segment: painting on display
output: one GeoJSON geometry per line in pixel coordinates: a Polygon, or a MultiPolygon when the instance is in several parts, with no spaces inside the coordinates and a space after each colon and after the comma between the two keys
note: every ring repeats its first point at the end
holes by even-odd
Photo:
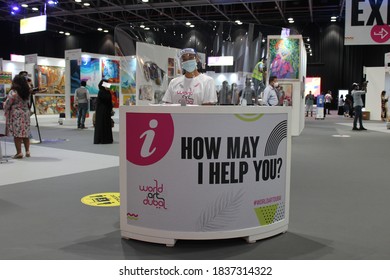
{"type": "Polygon", "coordinates": [[[132,95],[123,95],[123,105],[136,105],[136,95],[134,94],[130,94],[132,95]]]}
{"type": "Polygon", "coordinates": [[[38,65],[38,86],[40,90],[39,93],[52,94],[65,94],[65,80],[64,75],[65,71],[64,67],[50,66],[44,66],[38,65]]]}
{"type": "Polygon", "coordinates": [[[279,84],[281,90],[279,92],[279,104],[282,105],[288,106],[292,106],[292,98],[293,88],[293,84],[287,83],[286,84],[282,83],[284,84],[279,84]]]}
{"type": "Polygon", "coordinates": [[[71,86],[71,93],[74,94],[76,89],[80,87],[80,67],[77,60],[70,60],[70,64],[71,86]]]}
{"type": "Polygon", "coordinates": [[[128,60],[123,61],[121,65],[121,93],[124,94],[134,94],[136,91],[136,62],[137,64],[136,58],[132,58],[128,60]]]}
{"type": "Polygon", "coordinates": [[[0,74],[0,84],[11,84],[12,82],[12,72],[7,72],[1,71],[0,74]]]}
{"type": "Polygon", "coordinates": [[[55,114],[64,113],[65,111],[65,97],[63,96],[35,96],[35,102],[36,110],[37,114],[42,115],[51,115],[55,114]]]}
{"type": "Polygon", "coordinates": [[[299,39],[287,38],[282,39],[269,39],[269,76],[275,76],[279,79],[299,79],[300,59],[300,54],[299,39]]]}
{"type": "Polygon", "coordinates": [[[120,66],[120,62],[116,60],[106,59],[102,59],[101,63],[102,67],[102,79],[104,79],[108,80],[109,83],[119,83],[120,81],[120,70],[119,72],[120,66]]]}
{"type": "Polygon", "coordinates": [[[119,85],[111,85],[110,90],[110,91],[112,98],[113,108],[119,108],[119,85]]]}
{"type": "Polygon", "coordinates": [[[0,84],[0,98],[4,98],[6,96],[5,91],[5,85],[4,84],[0,84]]]}
{"type": "MultiPolygon", "coordinates": [[[[74,100],[75,96],[74,95],[70,97],[71,108],[70,110],[71,118],[77,118],[78,110],[78,108],[74,106],[74,100]]],[[[91,109],[91,106],[89,110],[88,109],[86,113],[86,117],[87,119],[89,117],[89,113],[91,109]]]]}
{"type": "Polygon", "coordinates": [[[88,56],[82,56],[80,71],[81,73],[81,81],[86,81],[87,84],[86,87],[91,95],[97,95],[99,90],[98,85],[101,79],[100,68],[100,60],[97,58],[92,58],[88,56]]]}
{"type": "Polygon", "coordinates": [[[315,97],[321,94],[321,77],[307,77],[305,81],[305,95],[307,95],[310,90],[315,97]]]}

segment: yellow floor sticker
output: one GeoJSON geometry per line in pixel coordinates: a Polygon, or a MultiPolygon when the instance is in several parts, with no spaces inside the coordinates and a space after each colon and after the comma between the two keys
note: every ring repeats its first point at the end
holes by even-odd
{"type": "Polygon", "coordinates": [[[120,193],[112,193],[106,192],[108,193],[97,193],[88,195],[83,197],[81,200],[82,203],[90,206],[105,207],[112,207],[119,206],[120,204],[120,193]]]}

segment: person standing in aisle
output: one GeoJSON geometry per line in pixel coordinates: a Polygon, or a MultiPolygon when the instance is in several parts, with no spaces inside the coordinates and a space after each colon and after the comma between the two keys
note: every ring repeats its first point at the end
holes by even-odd
{"type": "Polygon", "coordinates": [[[257,95],[257,97],[261,96],[261,93],[264,91],[265,87],[264,81],[266,69],[266,59],[264,58],[262,58],[255,66],[252,73],[252,78],[256,95],[257,95]]]}
{"type": "Polygon", "coordinates": [[[385,104],[389,101],[388,100],[386,96],[386,91],[382,91],[381,94],[381,117],[382,121],[386,121],[387,119],[387,104],[385,104]]]}
{"type": "Polygon", "coordinates": [[[256,99],[256,93],[254,89],[253,90],[251,80],[250,78],[246,78],[245,87],[244,89],[240,91],[239,96],[240,100],[240,104],[243,106],[256,104],[255,103],[256,99]]]}
{"type": "Polygon", "coordinates": [[[185,104],[194,105],[213,105],[217,103],[218,99],[213,78],[199,72],[197,68],[201,59],[194,49],[190,48],[186,48],[179,52],[179,56],[184,75],[176,78],[172,79],[168,86],[168,88],[163,97],[162,101],[166,103],[187,105],[185,104]]]}
{"type": "Polygon", "coordinates": [[[86,87],[86,81],[81,81],[81,87],[75,90],[75,98],[74,105],[77,107],[78,113],[77,125],[78,129],[86,129],[85,124],[85,120],[88,109],[89,100],[90,98],[88,89],[86,87]]]}
{"type": "Polygon", "coordinates": [[[353,98],[350,92],[347,93],[345,97],[345,104],[344,108],[345,112],[345,117],[349,117],[352,118],[353,116],[353,98]]]}
{"type": "Polygon", "coordinates": [[[314,94],[313,96],[312,91],[309,91],[309,95],[308,93],[305,98],[306,112],[306,116],[307,118],[310,110],[311,116],[312,118],[313,114],[313,110],[314,98],[314,94]]]}
{"type": "Polygon", "coordinates": [[[94,140],[94,144],[109,144],[113,143],[112,124],[112,119],[111,119],[113,107],[111,94],[109,90],[110,86],[107,80],[104,79],[99,82],[99,90],[96,103],[95,122],[94,140]]]}
{"type": "Polygon", "coordinates": [[[345,100],[344,102],[344,97],[345,96],[341,95],[338,101],[338,115],[343,115],[344,113],[344,106],[345,100]]]}
{"type": "Polygon", "coordinates": [[[14,137],[14,142],[16,150],[16,154],[12,157],[15,159],[19,159],[23,158],[22,147],[23,142],[25,149],[25,156],[30,158],[30,142],[29,138],[30,130],[30,110],[29,106],[30,92],[30,88],[25,77],[21,75],[16,75],[12,81],[11,90],[4,104],[4,109],[6,120],[6,135],[14,137]]]}
{"type": "Polygon", "coordinates": [[[326,112],[327,110],[327,114],[331,115],[330,114],[331,103],[333,99],[333,98],[330,90],[329,89],[325,96],[325,114],[326,116],[326,112]]]}
{"type": "Polygon", "coordinates": [[[362,87],[362,90],[359,90],[359,86],[357,83],[353,83],[352,87],[353,87],[351,94],[353,98],[353,105],[355,113],[354,117],[353,126],[352,130],[367,130],[367,129],[363,127],[362,118],[362,113],[363,101],[361,96],[365,94],[366,94],[366,89],[367,83],[365,82],[362,87]],[[359,128],[357,128],[357,121],[359,121],[359,128]]]}
{"type": "Polygon", "coordinates": [[[278,97],[278,93],[277,95],[276,89],[278,86],[277,77],[275,76],[270,76],[269,81],[269,85],[265,88],[263,97],[262,104],[264,106],[276,106],[279,104],[278,97]]]}

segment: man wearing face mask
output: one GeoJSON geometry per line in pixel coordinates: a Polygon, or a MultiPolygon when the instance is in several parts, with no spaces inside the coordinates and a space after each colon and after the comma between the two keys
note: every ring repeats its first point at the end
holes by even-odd
{"type": "Polygon", "coordinates": [[[264,93],[262,101],[263,106],[277,106],[279,102],[278,100],[278,96],[276,90],[276,89],[278,86],[277,77],[275,76],[271,76],[269,79],[269,84],[264,91],[264,93]]]}
{"type": "Polygon", "coordinates": [[[211,105],[217,103],[217,95],[214,80],[210,77],[204,74],[199,73],[197,68],[198,62],[201,60],[193,48],[187,48],[180,51],[179,56],[184,75],[173,79],[169,84],[168,88],[162,100],[166,103],[198,105],[211,105]]]}

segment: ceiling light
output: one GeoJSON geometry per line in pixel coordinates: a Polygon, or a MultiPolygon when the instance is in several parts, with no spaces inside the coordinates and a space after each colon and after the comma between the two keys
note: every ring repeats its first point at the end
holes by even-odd
{"type": "Polygon", "coordinates": [[[99,27],[100,28],[97,28],[98,31],[102,31],[103,29],[99,27]]]}
{"type": "Polygon", "coordinates": [[[290,20],[292,21],[289,21],[289,23],[294,23],[294,20],[290,20]]]}
{"type": "Polygon", "coordinates": [[[142,24],[141,23],[140,28],[145,28],[145,26],[146,25],[142,24]]]}
{"type": "Polygon", "coordinates": [[[83,5],[87,7],[90,6],[90,3],[84,3],[83,5]]]}
{"type": "Polygon", "coordinates": [[[64,34],[64,31],[59,31],[60,34],[64,34]]]}
{"type": "Polygon", "coordinates": [[[265,41],[264,37],[262,40],[263,44],[265,41]]]}
{"type": "Polygon", "coordinates": [[[186,25],[189,26],[192,24],[190,22],[186,22],[186,25]]]}
{"type": "Polygon", "coordinates": [[[75,0],[75,2],[80,3],[83,1],[81,0],[75,0]]]}
{"type": "Polygon", "coordinates": [[[145,27],[144,30],[150,30],[150,27],[145,27]]]}
{"type": "Polygon", "coordinates": [[[21,4],[22,7],[27,8],[28,6],[28,4],[21,4]]]}
{"type": "Polygon", "coordinates": [[[12,6],[12,10],[15,11],[19,11],[19,7],[17,6],[12,6]]]}
{"type": "Polygon", "coordinates": [[[289,20],[287,21],[291,21],[295,20],[291,17],[287,19],[289,20]]]}
{"type": "Polygon", "coordinates": [[[32,9],[33,11],[37,11],[40,10],[36,7],[33,7],[32,9]]]}
{"type": "Polygon", "coordinates": [[[337,19],[337,17],[336,16],[332,16],[331,19],[337,19]]]}
{"type": "Polygon", "coordinates": [[[150,1],[148,0],[142,0],[143,3],[148,3],[150,1]]]}
{"type": "Polygon", "coordinates": [[[66,36],[70,36],[70,33],[68,32],[65,33],[66,36]]]}
{"type": "Polygon", "coordinates": [[[110,32],[107,30],[102,31],[105,33],[106,33],[110,32]]]}
{"type": "Polygon", "coordinates": [[[46,2],[50,5],[57,5],[58,3],[58,1],[50,0],[46,2]]]}
{"type": "Polygon", "coordinates": [[[310,38],[307,38],[307,42],[311,41],[310,40],[310,38]]]}
{"type": "Polygon", "coordinates": [[[190,27],[193,28],[196,26],[192,24],[191,23],[190,27]]]}
{"type": "Polygon", "coordinates": [[[336,19],[331,19],[331,22],[336,22],[336,19]]]}

